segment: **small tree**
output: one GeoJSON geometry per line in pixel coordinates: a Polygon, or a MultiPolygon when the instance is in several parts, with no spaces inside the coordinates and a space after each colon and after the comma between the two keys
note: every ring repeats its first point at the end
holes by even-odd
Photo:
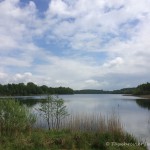
{"type": "Polygon", "coordinates": [[[64,100],[63,99],[59,99],[57,96],[54,101],[55,103],[55,116],[54,114],[56,121],[55,120],[56,124],[56,128],[59,129],[60,127],[60,126],[62,119],[63,119],[67,116],[69,115],[66,109],[66,106],[64,104],[64,100]]]}
{"type": "Polygon", "coordinates": [[[46,103],[41,103],[39,110],[43,113],[40,114],[43,115],[43,116],[46,120],[48,125],[49,131],[51,128],[52,127],[53,129],[54,119],[54,107],[53,100],[52,96],[48,96],[46,103]],[[52,123],[52,126],[51,125],[52,123]]]}
{"type": "Polygon", "coordinates": [[[39,110],[43,113],[41,113],[44,117],[46,119],[48,126],[49,131],[52,127],[53,130],[54,128],[59,129],[60,127],[60,126],[62,119],[63,119],[67,116],[69,115],[67,111],[66,106],[64,104],[64,100],[59,98],[58,96],[54,97],[55,96],[48,96],[47,101],[48,102],[44,103],[41,104],[39,110]]]}

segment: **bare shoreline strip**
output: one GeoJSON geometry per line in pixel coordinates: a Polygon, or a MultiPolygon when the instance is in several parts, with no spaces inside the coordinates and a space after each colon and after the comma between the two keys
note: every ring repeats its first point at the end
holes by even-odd
{"type": "Polygon", "coordinates": [[[150,101],[150,95],[139,95],[127,94],[123,94],[123,96],[132,96],[145,99],[149,99],[150,101]]]}
{"type": "Polygon", "coordinates": [[[138,95],[138,97],[149,99],[150,99],[150,95],[138,95]]]}

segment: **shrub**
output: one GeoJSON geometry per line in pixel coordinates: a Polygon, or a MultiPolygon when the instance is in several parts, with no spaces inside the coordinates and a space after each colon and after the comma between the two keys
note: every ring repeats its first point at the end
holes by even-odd
{"type": "Polygon", "coordinates": [[[0,130],[1,134],[5,133],[6,134],[13,134],[18,132],[23,131],[26,129],[28,129],[32,126],[35,121],[35,117],[32,115],[31,115],[29,111],[25,106],[21,105],[20,104],[19,102],[14,100],[15,99],[3,99],[5,100],[0,100],[0,130]]]}
{"type": "Polygon", "coordinates": [[[39,110],[41,111],[41,115],[43,115],[43,116],[46,120],[48,125],[49,131],[52,127],[52,129],[59,129],[61,125],[62,121],[65,117],[69,115],[67,111],[66,106],[64,104],[64,100],[59,98],[56,96],[57,97],[52,96],[48,96],[47,101],[46,103],[41,103],[39,110]]]}

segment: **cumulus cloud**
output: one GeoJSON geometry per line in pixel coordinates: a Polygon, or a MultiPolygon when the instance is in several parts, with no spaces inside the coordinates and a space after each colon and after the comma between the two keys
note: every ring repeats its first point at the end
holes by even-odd
{"type": "Polygon", "coordinates": [[[149,40],[150,30],[150,0],[144,0],[138,1],[132,0],[87,0],[50,0],[48,9],[40,16],[37,7],[33,1],[28,2],[26,5],[22,6],[20,0],[6,0],[4,1],[0,1],[0,16],[1,20],[0,25],[0,83],[15,82],[23,82],[32,81],[38,84],[45,84],[51,86],[69,86],[75,89],[88,88],[97,88],[112,89],[113,87],[120,88],[130,84],[131,86],[149,80],[150,67],[148,63],[150,55],[150,44],[149,40]]]}
{"type": "Polygon", "coordinates": [[[19,74],[15,74],[15,76],[11,79],[13,83],[14,82],[20,83],[23,82],[30,82],[32,77],[32,73],[28,72],[21,74],[17,73],[19,74]]]}
{"type": "Polygon", "coordinates": [[[119,57],[115,58],[115,59],[110,61],[110,62],[104,64],[103,66],[105,67],[109,67],[118,66],[124,63],[123,59],[120,57],[119,57]]]}

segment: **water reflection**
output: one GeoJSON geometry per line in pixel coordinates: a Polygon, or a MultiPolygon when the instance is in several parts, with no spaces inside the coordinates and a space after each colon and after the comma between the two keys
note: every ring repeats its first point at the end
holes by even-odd
{"type": "Polygon", "coordinates": [[[150,110],[150,99],[137,99],[136,102],[139,106],[147,109],[150,110]]]}
{"type": "Polygon", "coordinates": [[[20,104],[26,105],[26,106],[31,108],[35,106],[37,104],[42,103],[46,103],[46,99],[28,99],[24,100],[22,99],[18,99],[16,100],[20,102],[20,104]]]}

